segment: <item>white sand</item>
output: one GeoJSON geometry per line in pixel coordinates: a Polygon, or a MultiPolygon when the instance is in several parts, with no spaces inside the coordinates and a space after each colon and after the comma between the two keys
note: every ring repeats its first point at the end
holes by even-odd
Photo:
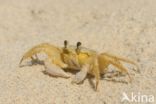
{"type": "MultiPolygon", "coordinates": [[[[136,93],[140,92],[142,94],[155,96],[156,101],[156,0],[80,0],[10,0],[0,0],[0,104],[121,104],[122,93],[125,92],[130,96],[132,92],[136,93]],[[55,45],[62,46],[65,39],[70,41],[71,44],[75,44],[77,41],[81,41],[84,46],[97,50],[99,52],[108,52],[137,61],[140,66],[141,74],[130,71],[134,81],[130,84],[116,83],[111,81],[101,80],[99,88],[100,92],[95,92],[87,78],[82,85],[71,85],[71,79],[55,78],[49,76],[42,73],[45,67],[38,65],[31,67],[27,67],[19,68],[18,65],[21,58],[24,53],[33,46],[44,42],[48,42],[55,45]]],[[[132,102],[128,104],[136,104],[132,102]]],[[[127,67],[132,68],[127,65],[127,67]]]]}

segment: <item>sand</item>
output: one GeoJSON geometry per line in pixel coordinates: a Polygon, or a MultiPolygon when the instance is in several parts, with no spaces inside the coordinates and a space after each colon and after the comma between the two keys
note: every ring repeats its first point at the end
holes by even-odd
{"type": "MultiPolygon", "coordinates": [[[[121,102],[123,91],[130,97],[132,93],[141,97],[143,95],[152,96],[156,97],[156,30],[156,0],[80,0],[10,0],[0,0],[0,104],[133,104],[138,103],[134,101],[125,103],[121,102]],[[67,79],[50,77],[41,72],[45,70],[43,66],[39,65],[35,65],[31,67],[27,66],[20,69],[18,65],[23,54],[32,47],[40,43],[46,42],[61,47],[65,39],[69,41],[72,44],[76,44],[77,41],[81,41],[84,46],[95,50],[98,52],[106,52],[125,57],[136,61],[140,67],[141,73],[137,73],[131,70],[133,68],[129,65],[124,65],[128,68],[133,79],[132,83],[124,84],[124,83],[109,81],[102,79],[100,81],[99,91],[97,93],[94,89],[88,78],[83,82],[85,83],[79,85],[71,84],[71,78],[67,79]]],[[[153,104],[145,101],[139,104],[153,104]]],[[[155,104],[156,100],[152,103],[155,104]]],[[[123,78],[126,80],[126,76],[123,78]]]]}

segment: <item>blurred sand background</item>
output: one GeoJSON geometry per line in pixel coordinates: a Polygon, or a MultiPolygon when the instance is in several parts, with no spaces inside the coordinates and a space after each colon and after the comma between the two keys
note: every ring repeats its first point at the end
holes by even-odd
{"type": "MultiPolygon", "coordinates": [[[[142,94],[153,95],[156,97],[156,0],[0,0],[0,104],[122,104],[121,101],[122,93],[125,92],[129,95],[133,92],[137,94],[139,92],[142,94]],[[18,65],[23,54],[32,47],[40,43],[47,42],[58,46],[62,46],[65,39],[71,43],[69,44],[74,44],[78,41],[82,42],[84,46],[98,51],[99,52],[108,52],[134,60],[140,65],[141,73],[140,75],[130,70],[134,81],[130,84],[117,83],[101,79],[99,88],[100,92],[95,92],[87,78],[82,85],[71,85],[71,79],[55,78],[49,76],[42,73],[44,67],[40,65],[35,65],[32,67],[27,67],[19,68],[18,65]]],[[[129,65],[125,66],[129,68],[129,65]]],[[[132,104],[136,103],[128,103],[132,104]]]]}

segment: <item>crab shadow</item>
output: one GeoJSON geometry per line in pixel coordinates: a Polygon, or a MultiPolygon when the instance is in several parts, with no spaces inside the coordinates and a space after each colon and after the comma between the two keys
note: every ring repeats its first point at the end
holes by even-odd
{"type": "MultiPolygon", "coordinates": [[[[121,75],[115,76],[112,78],[108,76],[100,75],[101,79],[100,77],[100,80],[104,80],[110,82],[117,83],[128,84],[128,81],[124,80],[118,80],[118,78],[123,77],[126,75],[121,75]]],[[[92,75],[87,75],[87,77],[86,78],[91,86],[92,89],[96,91],[95,80],[94,81],[95,77],[92,75]]]]}

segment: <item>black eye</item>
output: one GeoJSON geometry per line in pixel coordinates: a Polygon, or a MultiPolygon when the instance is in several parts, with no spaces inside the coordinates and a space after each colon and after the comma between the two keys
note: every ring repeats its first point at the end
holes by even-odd
{"type": "Polygon", "coordinates": [[[81,47],[81,42],[77,42],[77,49],[80,45],[81,47]]]}
{"type": "Polygon", "coordinates": [[[68,42],[66,39],[64,42],[64,46],[66,49],[68,42]]]}

